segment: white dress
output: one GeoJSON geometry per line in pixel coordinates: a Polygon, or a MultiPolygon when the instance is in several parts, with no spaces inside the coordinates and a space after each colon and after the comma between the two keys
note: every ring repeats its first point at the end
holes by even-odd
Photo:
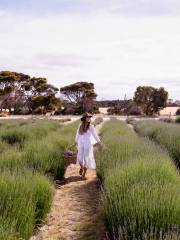
{"type": "Polygon", "coordinates": [[[77,162],[83,166],[84,167],[92,169],[95,169],[96,167],[95,159],[94,158],[93,145],[101,141],[97,134],[95,127],[91,124],[89,128],[86,133],[80,134],[79,133],[79,127],[77,131],[75,140],[78,145],[77,162]]]}

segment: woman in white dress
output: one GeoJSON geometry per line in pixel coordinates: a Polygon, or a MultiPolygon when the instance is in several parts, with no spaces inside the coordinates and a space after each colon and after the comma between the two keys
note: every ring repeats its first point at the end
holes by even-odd
{"type": "Polygon", "coordinates": [[[86,179],[85,177],[87,169],[95,169],[96,167],[96,165],[94,157],[93,146],[99,144],[101,144],[100,138],[99,138],[95,128],[91,123],[91,118],[93,116],[87,113],[86,113],[82,116],[81,120],[81,124],[78,129],[77,131],[75,140],[78,147],[77,160],[77,161],[80,165],[81,169],[80,167],[79,173],[82,177],[82,179],[86,179]]]}

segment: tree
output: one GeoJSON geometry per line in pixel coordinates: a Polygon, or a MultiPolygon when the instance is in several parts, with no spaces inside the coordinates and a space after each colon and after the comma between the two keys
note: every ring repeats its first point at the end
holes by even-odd
{"type": "Polygon", "coordinates": [[[131,101],[129,100],[118,100],[113,104],[115,105],[111,107],[107,110],[109,114],[121,115],[125,115],[127,111],[129,105],[131,101]]]}
{"type": "Polygon", "coordinates": [[[30,113],[36,110],[36,108],[42,108],[44,113],[48,110],[55,110],[56,104],[59,106],[60,102],[60,99],[56,97],[57,91],[58,93],[58,89],[52,85],[48,84],[46,78],[32,78],[28,75],[21,73],[12,72],[8,71],[2,71],[0,74],[0,108],[9,109],[10,113],[12,108],[14,109],[14,113],[21,113],[22,109],[26,109],[30,113]]]}
{"type": "Polygon", "coordinates": [[[24,92],[24,88],[23,86],[30,78],[29,76],[21,73],[12,72],[8,71],[1,71],[0,74],[0,108],[8,108],[11,112],[11,108],[16,108],[19,106],[24,104],[25,100],[24,92]]]}
{"type": "Polygon", "coordinates": [[[155,114],[159,114],[159,111],[167,106],[168,94],[168,93],[163,87],[157,88],[156,88],[149,86],[139,86],[136,90],[134,97],[134,102],[139,106],[142,108],[143,113],[149,116],[151,116],[155,114]]]}
{"type": "Polygon", "coordinates": [[[55,95],[57,94],[58,90],[58,88],[57,88],[52,85],[47,83],[47,79],[45,78],[35,78],[35,77],[30,80],[30,86],[29,90],[31,91],[32,95],[31,94],[32,111],[37,110],[35,109],[40,108],[42,113],[46,113],[48,111],[55,110],[56,103],[57,104],[59,104],[60,99],[58,99],[55,95]]]}
{"type": "Polygon", "coordinates": [[[73,105],[75,109],[74,110],[75,113],[79,113],[80,114],[86,111],[93,111],[94,106],[95,104],[95,100],[97,96],[97,95],[95,92],[94,85],[93,83],[83,82],[78,82],[73,84],[60,88],[60,91],[64,98],[73,105]]]}
{"type": "Polygon", "coordinates": [[[116,101],[116,104],[115,105],[111,107],[107,110],[109,114],[122,115],[141,115],[142,113],[140,107],[139,107],[130,99],[128,100],[120,100],[116,101]]]}

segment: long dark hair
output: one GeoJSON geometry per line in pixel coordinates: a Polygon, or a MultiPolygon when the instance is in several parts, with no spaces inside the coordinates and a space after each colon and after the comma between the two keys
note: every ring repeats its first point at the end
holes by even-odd
{"type": "Polygon", "coordinates": [[[87,122],[86,119],[87,118],[83,119],[79,129],[79,134],[81,134],[81,135],[87,132],[90,126],[90,122],[87,122]]]}

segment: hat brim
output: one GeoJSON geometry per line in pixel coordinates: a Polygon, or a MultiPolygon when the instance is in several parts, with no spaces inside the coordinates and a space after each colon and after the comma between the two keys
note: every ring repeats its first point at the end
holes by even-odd
{"type": "Polygon", "coordinates": [[[81,119],[81,121],[85,120],[87,118],[92,118],[94,116],[91,115],[87,115],[89,116],[83,116],[81,119]]]}

